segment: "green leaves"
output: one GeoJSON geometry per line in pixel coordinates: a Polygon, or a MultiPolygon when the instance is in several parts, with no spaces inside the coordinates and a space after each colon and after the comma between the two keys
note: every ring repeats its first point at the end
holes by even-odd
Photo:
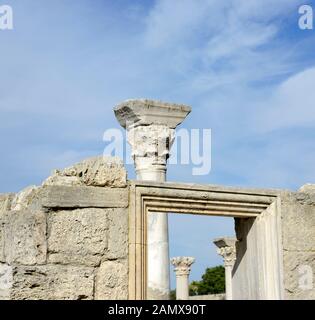
{"type": "Polygon", "coordinates": [[[202,280],[200,281],[193,281],[190,285],[189,287],[190,295],[198,295],[213,294],[224,293],[225,291],[225,270],[223,266],[215,266],[217,267],[207,268],[205,272],[202,276],[202,280]]]}

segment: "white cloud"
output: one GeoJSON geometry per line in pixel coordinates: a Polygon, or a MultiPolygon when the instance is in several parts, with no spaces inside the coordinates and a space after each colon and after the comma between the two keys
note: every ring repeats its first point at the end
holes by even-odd
{"type": "Polygon", "coordinates": [[[264,101],[264,108],[259,108],[260,112],[256,112],[253,116],[256,124],[259,124],[258,128],[262,131],[268,131],[292,127],[297,127],[310,126],[315,127],[315,92],[314,88],[315,80],[315,68],[310,68],[289,78],[276,88],[272,96],[264,101]]]}
{"type": "Polygon", "coordinates": [[[181,78],[177,84],[179,95],[186,91],[199,94],[235,85],[245,85],[261,81],[271,80],[276,77],[288,75],[296,70],[296,66],[293,62],[297,53],[286,46],[282,41],[276,42],[278,36],[283,38],[286,31],[283,26],[283,21],[291,14],[298,16],[297,8],[301,0],[288,1],[282,0],[278,1],[232,0],[223,1],[215,0],[177,0],[171,1],[159,0],[151,10],[146,19],[146,29],[144,33],[144,43],[155,52],[159,67],[167,70],[169,74],[176,74],[181,78]]]}
{"type": "Polygon", "coordinates": [[[315,151],[314,143],[315,129],[315,94],[314,90],[315,76],[315,68],[309,68],[285,80],[281,83],[270,88],[241,88],[240,92],[231,90],[226,97],[214,97],[210,104],[205,101],[202,110],[209,120],[209,124],[213,129],[213,151],[212,172],[208,180],[215,183],[213,179],[220,172],[219,179],[225,176],[224,183],[255,187],[286,188],[296,189],[307,182],[315,181],[314,163],[315,151]]]}
{"type": "MultiPolygon", "coordinates": [[[[301,0],[294,0],[289,2],[285,0],[280,0],[276,1],[270,0],[261,1],[253,0],[227,0],[223,1],[217,0],[159,0],[151,10],[146,19],[147,24],[146,39],[150,45],[155,47],[164,46],[170,46],[175,47],[183,41],[187,41],[186,46],[189,47],[191,43],[195,44],[194,38],[198,38],[200,35],[213,37],[224,38],[222,42],[226,41],[225,37],[230,33],[233,38],[235,30],[239,32],[238,36],[243,32],[253,34],[249,42],[256,43],[254,36],[258,39],[259,44],[259,38],[264,38],[263,34],[259,33],[255,33],[259,25],[261,26],[260,31],[263,31],[263,26],[271,21],[280,15],[284,16],[298,4],[302,2],[301,0]]],[[[267,33],[271,32],[267,30],[267,33]]]]}
{"type": "Polygon", "coordinates": [[[196,30],[204,21],[205,17],[209,14],[209,1],[193,0],[176,0],[170,1],[166,0],[156,1],[156,4],[147,17],[146,16],[147,28],[145,34],[145,38],[148,45],[153,47],[168,46],[174,47],[179,45],[180,43],[193,37],[196,30]]]}

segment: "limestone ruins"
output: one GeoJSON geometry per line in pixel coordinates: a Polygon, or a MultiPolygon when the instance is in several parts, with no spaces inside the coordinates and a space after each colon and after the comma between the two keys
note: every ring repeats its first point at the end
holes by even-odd
{"type": "MultiPolygon", "coordinates": [[[[226,238],[215,241],[222,255],[235,254],[228,270],[232,292],[227,292],[227,298],[240,299],[315,299],[313,279],[315,267],[315,185],[307,184],[297,191],[265,189],[250,189],[209,185],[200,185],[166,182],[166,166],[177,125],[183,121],[191,109],[186,106],[147,100],[128,100],[115,107],[115,113],[119,122],[128,132],[128,138],[131,145],[138,180],[133,181],[127,180],[127,173],[120,159],[102,156],[89,159],[65,169],[56,171],[39,186],[32,186],[16,194],[0,194],[0,299],[167,299],[169,294],[168,212],[234,217],[236,235],[235,248],[229,253],[225,250],[228,245],[226,238]]],[[[173,264],[180,264],[180,259],[174,259],[173,264]]],[[[186,261],[188,268],[193,261],[186,261]]]]}

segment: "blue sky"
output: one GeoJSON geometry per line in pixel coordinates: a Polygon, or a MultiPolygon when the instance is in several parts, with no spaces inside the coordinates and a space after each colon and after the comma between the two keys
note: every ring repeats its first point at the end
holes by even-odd
{"type": "MultiPolygon", "coordinates": [[[[298,25],[298,6],[305,3],[315,6],[314,1],[260,0],[158,0],[154,1],[90,0],[30,0],[24,1],[0,0],[0,4],[10,4],[14,11],[14,31],[0,31],[0,149],[0,192],[16,192],[31,184],[40,184],[54,168],[61,168],[90,156],[102,154],[104,148],[103,133],[107,128],[120,128],[112,111],[114,105],[128,98],[148,98],[190,104],[193,111],[182,126],[188,128],[212,128],[212,170],[207,176],[192,176],[191,166],[169,165],[168,180],[237,186],[283,188],[295,190],[305,183],[315,181],[314,159],[315,117],[315,30],[299,30],[298,25]]],[[[207,265],[222,263],[210,241],[216,236],[233,234],[233,221],[220,218],[196,218],[170,215],[171,255],[195,255],[197,260],[192,273],[192,279],[197,279],[207,265]]],[[[130,180],[134,177],[133,167],[128,166],[130,180]]]]}

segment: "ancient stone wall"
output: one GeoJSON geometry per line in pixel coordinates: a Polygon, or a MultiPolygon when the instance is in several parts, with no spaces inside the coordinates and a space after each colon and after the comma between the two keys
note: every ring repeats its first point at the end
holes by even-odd
{"type": "Polygon", "coordinates": [[[315,235],[315,185],[306,185],[295,193],[288,192],[283,194],[281,198],[281,210],[283,249],[283,268],[285,299],[315,299],[315,235]]]}
{"type": "Polygon", "coordinates": [[[128,188],[126,180],[126,172],[119,159],[98,157],[88,160],[61,171],[57,171],[39,187],[30,187],[17,194],[0,195],[0,299],[128,299],[128,188]]]}
{"type": "MultiPolygon", "coordinates": [[[[55,171],[40,187],[31,186],[16,194],[0,194],[0,299],[127,299],[130,279],[142,279],[141,285],[145,285],[146,281],[139,266],[143,266],[141,251],[143,247],[137,245],[136,250],[128,252],[129,236],[134,231],[134,241],[141,241],[144,237],[136,238],[145,231],[143,224],[138,225],[134,222],[143,222],[142,215],[143,200],[139,188],[145,189],[146,194],[156,195],[160,191],[159,197],[177,200],[191,198],[197,201],[213,197],[215,189],[218,196],[224,193],[224,201],[230,201],[232,210],[236,200],[242,203],[249,197],[254,197],[254,202],[247,203],[251,210],[260,209],[259,216],[242,218],[238,215],[235,221],[237,259],[232,272],[233,299],[315,299],[314,281],[315,261],[315,185],[306,185],[296,192],[264,190],[258,191],[240,191],[221,188],[203,186],[201,191],[196,187],[180,184],[168,184],[168,188],[161,184],[156,184],[152,187],[153,182],[138,187],[135,198],[129,207],[129,189],[136,190],[132,182],[127,183],[126,172],[121,161],[116,158],[92,158],[60,171],[55,171]],[[130,208],[130,214],[131,228],[128,220],[130,208]],[[129,279],[129,257],[131,278],[129,279]]],[[[186,209],[195,210],[189,203],[185,200],[186,209]]],[[[139,292],[134,292],[134,297],[139,297],[139,292]]],[[[181,212],[182,207],[178,207],[176,212],[181,212]]],[[[219,214],[226,213],[223,209],[219,214]]]]}

